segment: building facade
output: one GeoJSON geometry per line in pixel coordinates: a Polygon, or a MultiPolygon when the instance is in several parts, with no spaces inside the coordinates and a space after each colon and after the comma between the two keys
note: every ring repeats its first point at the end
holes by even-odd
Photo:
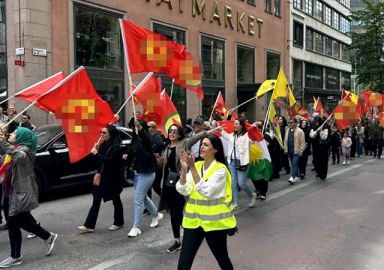
{"type": "MultiPolygon", "coordinates": [[[[128,79],[118,19],[123,18],[143,27],[164,35],[172,41],[183,44],[192,55],[199,58],[204,68],[204,75],[202,83],[205,96],[204,100],[199,100],[193,92],[174,85],[172,98],[184,122],[186,118],[202,115],[208,119],[219,91],[223,94],[228,105],[234,107],[254,97],[259,85],[266,79],[277,77],[281,65],[288,74],[290,68],[289,57],[289,10],[287,1],[275,0],[264,1],[248,0],[225,0],[221,1],[207,0],[108,0],[20,0],[16,1],[1,1],[6,21],[5,26],[7,30],[6,43],[5,75],[3,75],[0,62],[0,89],[2,85],[1,79],[6,78],[4,99],[9,97],[21,90],[60,71],[69,74],[80,66],[84,66],[96,89],[102,98],[110,103],[112,110],[116,112],[127,98],[128,88],[128,79]]],[[[250,101],[239,108],[238,112],[247,111],[250,120],[262,119],[266,111],[266,99],[250,101]]],[[[53,117],[32,108],[27,111],[32,115],[32,121],[36,126],[53,122],[53,117]]],[[[170,93],[172,81],[164,75],[156,74],[162,77],[163,86],[170,93]]],[[[127,106],[120,115],[125,123],[130,116],[132,106],[127,106]]],[[[133,81],[137,85],[146,74],[132,74],[133,81]]],[[[17,100],[16,108],[19,112],[29,104],[17,100]]]]}
{"type": "Polygon", "coordinates": [[[293,0],[291,6],[291,38],[292,42],[290,51],[291,79],[293,91],[296,98],[306,105],[307,111],[312,112],[313,98],[320,97],[325,108],[329,113],[333,111],[341,97],[341,89],[351,90],[351,74],[352,68],[349,51],[349,46],[351,43],[351,39],[347,34],[350,30],[351,23],[349,18],[350,12],[350,0],[293,0]]]}

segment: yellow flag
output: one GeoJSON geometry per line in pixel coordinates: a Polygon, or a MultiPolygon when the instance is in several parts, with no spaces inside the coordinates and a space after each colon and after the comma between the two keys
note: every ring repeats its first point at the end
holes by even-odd
{"type": "Polygon", "coordinates": [[[281,131],[280,130],[280,126],[275,124],[276,111],[273,103],[271,103],[270,106],[270,110],[268,118],[270,122],[271,132],[274,134],[278,141],[281,146],[283,147],[281,131]]]}
{"type": "Polygon", "coordinates": [[[351,101],[355,104],[357,105],[358,103],[359,97],[355,94],[350,91],[344,90],[345,94],[350,96],[351,101]]]}
{"type": "Polygon", "coordinates": [[[256,98],[258,98],[265,94],[266,93],[274,89],[276,82],[276,80],[265,80],[259,88],[256,94],[256,98]]]}
{"type": "Polygon", "coordinates": [[[275,87],[271,98],[273,102],[278,98],[280,97],[289,99],[290,106],[293,106],[296,102],[296,101],[289,86],[289,84],[287,80],[283,70],[281,66],[277,79],[275,87]]]}
{"type": "Polygon", "coordinates": [[[313,105],[313,109],[316,110],[317,106],[317,99],[316,101],[315,97],[313,97],[314,101],[313,105]]]}

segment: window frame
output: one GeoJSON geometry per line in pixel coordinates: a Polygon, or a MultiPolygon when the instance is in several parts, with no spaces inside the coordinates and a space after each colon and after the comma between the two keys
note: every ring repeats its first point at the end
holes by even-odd
{"type": "Polygon", "coordinates": [[[294,20],[293,23],[293,46],[303,48],[304,46],[304,26],[303,24],[299,22],[294,20]],[[299,32],[300,37],[298,40],[297,35],[297,26],[300,26],[301,28],[301,35],[299,32]]]}

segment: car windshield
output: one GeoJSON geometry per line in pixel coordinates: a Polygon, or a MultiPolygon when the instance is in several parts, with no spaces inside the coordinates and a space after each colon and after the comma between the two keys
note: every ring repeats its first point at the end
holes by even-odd
{"type": "Polygon", "coordinates": [[[36,134],[37,144],[37,148],[39,148],[43,146],[47,143],[53,138],[55,137],[62,132],[62,130],[61,126],[57,126],[52,125],[48,126],[42,126],[34,130],[35,134],[36,134]]]}

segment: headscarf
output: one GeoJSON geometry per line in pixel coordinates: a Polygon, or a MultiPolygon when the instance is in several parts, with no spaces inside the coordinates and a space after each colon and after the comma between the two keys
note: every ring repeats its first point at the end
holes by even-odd
{"type": "Polygon", "coordinates": [[[20,127],[17,127],[16,138],[15,144],[18,145],[23,145],[28,147],[32,150],[35,151],[37,147],[36,138],[35,134],[30,129],[22,127],[18,126],[20,127]]]}

